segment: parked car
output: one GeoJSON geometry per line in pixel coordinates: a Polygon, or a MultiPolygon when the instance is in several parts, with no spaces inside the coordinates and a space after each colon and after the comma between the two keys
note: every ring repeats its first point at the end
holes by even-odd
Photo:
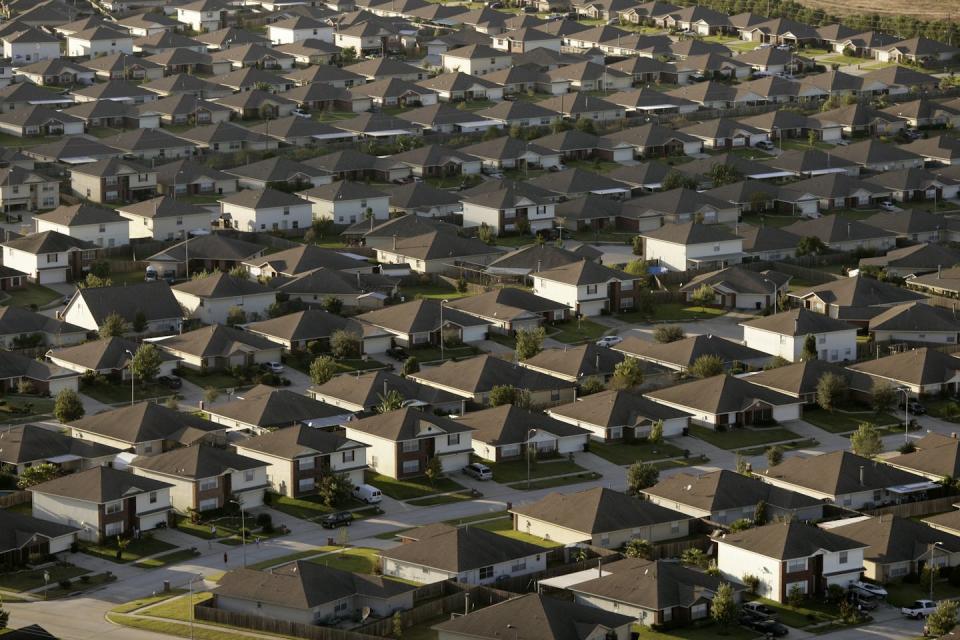
{"type": "Polygon", "coordinates": [[[755,147],[762,150],[772,150],[776,147],[773,142],[768,140],[761,140],[755,144],[755,147]]]}
{"type": "Polygon", "coordinates": [[[847,594],[847,601],[856,607],[859,611],[870,611],[876,609],[879,604],[879,597],[856,590],[850,590],[847,594]]]}
{"type": "Polygon", "coordinates": [[[342,511],[329,514],[322,519],[320,523],[323,528],[330,529],[336,528],[342,526],[350,526],[353,519],[353,513],[346,511],[342,511]]]}
{"type": "Polygon", "coordinates": [[[751,601],[743,604],[742,609],[744,612],[755,617],[769,619],[776,619],[776,613],[772,608],[757,601],[751,601]]]}
{"type": "Polygon", "coordinates": [[[483,481],[488,480],[492,480],[493,476],[491,469],[485,465],[478,463],[470,463],[462,469],[464,473],[477,479],[483,481]]]}
{"type": "Polygon", "coordinates": [[[836,146],[849,146],[850,142],[845,139],[841,138],[834,141],[833,141],[836,146]]]}
{"type": "Polygon", "coordinates": [[[355,498],[369,504],[375,504],[382,501],[382,492],[374,486],[367,484],[361,484],[354,486],[352,494],[355,498]]]}
{"type": "Polygon", "coordinates": [[[523,9],[524,13],[533,14],[537,13],[538,11],[537,7],[532,5],[526,5],[523,9]]]}
{"type": "Polygon", "coordinates": [[[277,374],[283,373],[284,369],[284,365],[278,362],[267,362],[261,364],[261,369],[272,373],[277,374]]]}
{"type": "Polygon", "coordinates": [[[885,200],[878,203],[879,209],[886,211],[895,211],[896,207],[894,203],[890,200],[885,200]]]}
{"type": "Polygon", "coordinates": [[[885,598],[888,594],[886,589],[879,585],[863,581],[856,581],[849,585],[850,589],[858,590],[880,598],[885,598]]]}
{"type": "Polygon", "coordinates": [[[611,347],[622,342],[624,338],[614,335],[609,336],[605,336],[596,341],[596,346],[611,347]]]}
{"type": "Polygon", "coordinates": [[[157,378],[157,382],[166,387],[170,389],[180,389],[182,386],[182,381],[179,377],[175,376],[161,376],[157,378]]]}
{"type": "Polygon", "coordinates": [[[789,631],[788,627],[777,621],[769,618],[760,618],[747,614],[740,617],[740,624],[748,628],[761,633],[768,637],[782,637],[788,635],[789,631]]]}
{"type": "Polygon", "coordinates": [[[386,350],[386,354],[390,357],[399,361],[405,361],[408,357],[408,353],[404,348],[400,347],[392,347],[386,350]]]}
{"type": "Polygon", "coordinates": [[[301,108],[297,108],[292,111],[292,114],[295,116],[309,118],[311,117],[310,113],[306,110],[301,108]]]}
{"type": "MultiPolygon", "coordinates": [[[[908,408],[910,414],[915,415],[923,415],[927,413],[926,409],[923,405],[916,401],[911,400],[906,404],[907,410],[908,408]]],[[[899,405],[900,409],[904,409],[904,404],[901,402],[899,405]]]]}
{"type": "Polygon", "coordinates": [[[901,608],[901,614],[906,617],[914,619],[921,619],[933,613],[937,607],[937,603],[931,600],[922,599],[914,601],[911,605],[901,608]]]}

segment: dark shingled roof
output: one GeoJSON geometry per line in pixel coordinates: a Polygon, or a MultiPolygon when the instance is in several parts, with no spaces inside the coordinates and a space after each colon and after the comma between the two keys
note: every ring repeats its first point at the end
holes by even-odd
{"type": "Polygon", "coordinates": [[[52,495],[101,504],[145,493],[169,488],[173,485],[105,466],[98,466],[85,471],[59,477],[32,487],[28,490],[41,494],[52,495]]]}
{"type": "Polygon", "coordinates": [[[813,334],[841,331],[856,330],[854,326],[826,315],[814,312],[804,308],[797,308],[741,323],[742,326],[754,328],[789,336],[801,336],[813,334]]]}
{"type": "Polygon", "coordinates": [[[449,418],[419,411],[418,409],[408,407],[386,413],[373,415],[359,420],[349,422],[346,427],[393,441],[411,440],[418,438],[422,430],[429,430],[431,436],[435,436],[437,432],[450,434],[467,432],[472,431],[471,427],[460,423],[449,418]]]}
{"type": "Polygon", "coordinates": [[[134,444],[156,440],[171,440],[186,445],[192,444],[213,432],[221,431],[225,428],[195,415],[183,413],[151,402],[141,402],[133,405],[118,408],[82,418],[69,424],[70,427],[128,443],[134,444]]]}
{"type": "Polygon", "coordinates": [[[752,507],[761,502],[783,510],[795,510],[822,504],[821,501],[806,495],[766,483],[754,477],[745,476],[730,470],[725,469],[703,474],[680,473],[662,480],[655,485],[643,491],[643,493],[686,505],[701,510],[711,512],[752,507]]]}
{"type": "Polygon", "coordinates": [[[368,446],[348,439],[339,434],[316,428],[303,425],[295,425],[289,427],[266,433],[243,441],[237,445],[241,450],[247,449],[287,459],[295,459],[301,457],[313,457],[319,454],[330,454],[338,451],[361,448],[368,446]]]}
{"type": "Polygon", "coordinates": [[[71,437],[60,432],[34,425],[26,424],[11,427],[0,432],[0,462],[12,465],[37,461],[42,461],[59,456],[72,455],[85,459],[99,458],[119,454],[120,450],[101,444],[71,437]]]}
{"type": "Polygon", "coordinates": [[[309,391],[316,396],[322,396],[359,406],[368,412],[381,402],[381,396],[386,392],[396,391],[407,401],[417,401],[431,405],[459,402],[463,399],[451,393],[412,380],[408,378],[383,370],[355,375],[336,376],[325,384],[311,387],[309,391]]]}
{"type": "MultiPolygon", "coordinates": [[[[431,299],[420,299],[364,313],[356,317],[359,320],[390,330],[403,333],[413,333],[432,332],[440,329],[441,304],[439,300],[431,299]]],[[[444,324],[453,324],[463,326],[478,326],[488,323],[471,315],[452,309],[443,309],[443,318],[444,324]]]]}
{"type": "Polygon", "coordinates": [[[833,533],[855,541],[866,547],[863,559],[880,564],[911,562],[928,558],[932,551],[934,545],[950,553],[960,552],[960,537],[934,528],[916,520],[888,515],[884,515],[855,520],[847,524],[841,523],[828,529],[833,533]]]}
{"type": "Polygon", "coordinates": [[[451,301],[446,307],[454,309],[489,320],[506,320],[532,316],[551,311],[567,309],[565,305],[536,295],[526,290],[512,287],[505,287],[474,296],[469,296],[451,301]]]}
{"type": "Polygon", "coordinates": [[[648,393],[648,397],[657,400],[697,409],[709,414],[730,413],[739,412],[759,401],[774,406],[797,404],[797,399],[749,382],[745,379],[738,378],[725,374],[673,386],[648,393]]]}
{"type": "Polygon", "coordinates": [[[760,555],[780,560],[803,558],[811,556],[822,550],[836,552],[867,547],[867,545],[822,529],[814,525],[793,521],[757,527],[744,531],[727,534],[719,539],[720,543],[747,550],[760,555]]]}
{"type": "Polygon", "coordinates": [[[213,325],[204,327],[167,339],[157,344],[162,348],[204,357],[219,356],[226,357],[240,351],[254,351],[279,349],[280,345],[260,336],[222,325],[213,325]]]}
{"type": "MultiPolygon", "coordinates": [[[[380,552],[381,557],[404,563],[428,567],[452,573],[462,572],[543,554],[545,548],[523,541],[506,537],[479,527],[459,527],[428,525],[428,536],[380,552]]],[[[416,537],[418,530],[403,534],[416,537]]]]}
{"type": "Polygon", "coordinates": [[[850,365],[851,369],[875,376],[913,385],[923,386],[943,383],[953,379],[960,370],[960,358],[935,349],[924,347],[850,365]]]}
{"type": "Polygon", "coordinates": [[[113,313],[119,314],[127,323],[133,322],[139,313],[143,313],[148,321],[172,319],[180,319],[183,315],[183,311],[173,295],[167,282],[159,281],[80,289],[72,301],[74,305],[79,296],[97,323],[102,324],[106,317],[113,313]]]}
{"type": "MultiPolygon", "coordinates": [[[[43,538],[52,538],[69,535],[79,531],[79,529],[55,522],[41,519],[7,509],[2,509],[0,513],[0,553],[21,549],[33,541],[34,535],[43,538]]],[[[33,625],[29,634],[25,628],[18,631],[8,630],[3,636],[5,640],[56,640],[53,635],[38,632],[43,630],[33,625]]]]}
{"type": "Polygon", "coordinates": [[[233,471],[239,471],[265,467],[270,463],[240,455],[228,449],[206,445],[201,443],[175,449],[153,456],[139,456],[131,462],[129,466],[180,478],[197,479],[214,477],[233,471]]]}
{"type": "MultiPolygon", "coordinates": [[[[130,357],[126,351],[136,353],[141,343],[120,337],[112,337],[104,339],[94,340],[73,346],[52,350],[47,354],[52,358],[77,365],[93,371],[112,370],[120,370],[129,366],[130,357]]],[[[159,349],[160,362],[167,362],[177,359],[159,349]]]]}
{"type": "Polygon", "coordinates": [[[828,373],[840,376],[845,379],[850,378],[850,371],[836,364],[823,361],[819,359],[794,363],[755,373],[744,378],[749,382],[769,388],[779,392],[798,397],[816,392],[818,383],[821,377],[828,373]]]}
{"type": "Polygon", "coordinates": [[[254,280],[239,277],[220,271],[218,271],[208,276],[190,280],[174,285],[171,289],[199,297],[215,299],[244,296],[267,294],[274,294],[272,289],[254,280]]]}
{"type": "Polygon", "coordinates": [[[682,418],[690,414],[655,402],[642,396],[623,391],[607,390],[578,399],[574,402],[551,408],[548,413],[604,427],[649,425],[659,420],[682,418]]]}
{"type": "Polygon", "coordinates": [[[815,285],[809,288],[790,293],[791,297],[804,298],[811,295],[815,295],[826,303],[840,306],[859,307],[886,305],[925,299],[924,295],[871,278],[856,276],[836,280],[825,284],[815,285]]]}
{"type": "Polygon", "coordinates": [[[847,451],[834,451],[829,453],[807,457],[790,457],[777,466],[766,469],[760,472],[763,476],[831,496],[889,488],[889,487],[926,481],[923,477],[897,469],[889,465],[863,457],[847,451]],[[863,482],[861,482],[861,468],[863,472],[863,482]]]}
{"type": "Polygon", "coordinates": [[[558,348],[551,348],[545,349],[533,356],[522,361],[520,365],[580,380],[592,376],[611,376],[614,372],[614,368],[626,358],[623,354],[608,348],[599,346],[591,342],[582,345],[558,348]]]}
{"type": "Polygon", "coordinates": [[[726,227],[722,225],[708,225],[689,222],[680,224],[668,224],[651,231],[640,234],[644,237],[672,243],[686,245],[718,242],[738,239],[740,237],[733,233],[726,227]]]}
{"type": "Polygon", "coordinates": [[[654,342],[632,334],[614,348],[618,351],[646,360],[683,367],[688,367],[701,356],[712,355],[719,357],[724,364],[728,364],[750,360],[771,358],[768,354],[731,340],[710,334],[701,334],[665,344],[654,342]]]}
{"type": "Polygon", "coordinates": [[[425,368],[412,376],[416,380],[472,394],[489,392],[495,385],[511,385],[517,389],[535,391],[571,388],[574,383],[518,366],[499,358],[489,355],[482,355],[457,362],[450,360],[439,366],[425,368]]]}
{"type": "Polygon", "coordinates": [[[498,446],[525,443],[528,439],[528,430],[533,429],[547,433],[559,438],[588,435],[589,431],[555,419],[538,412],[526,410],[508,404],[477,411],[469,412],[456,420],[474,429],[473,440],[498,446]]]}
{"type": "Polygon", "coordinates": [[[54,253],[75,250],[81,250],[94,249],[96,245],[90,242],[73,238],[52,230],[25,236],[3,243],[3,246],[12,248],[36,255],[43,253],[54,253]]]}
{"type": "Polygon", "coordinates": [[[351,412],[324,403],[292,391],[262,385],[258,385],[244,393],[237,399],[210,409],[211,414],[228,418],[262,428],[282,428],[312,419],[340,416],[351,412]]]}

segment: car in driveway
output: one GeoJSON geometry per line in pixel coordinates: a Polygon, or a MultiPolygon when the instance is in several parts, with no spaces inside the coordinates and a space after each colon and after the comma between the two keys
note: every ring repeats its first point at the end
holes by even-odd
{"type": "Polygon", "coordinates": [[[619,336],[605,336],[596,341],[596,346],[609,347],[615,346],[623,341],[623,338],[619,336]]]}
{"type": "Polygon", "coordinates": [[[762,140],[755,143],[755,148],[770,151],[774,150],[775,146],[773,142],[768,140],[762,140]]]}
{"type": "Polygon", "coordinates": [[[742,606],[742,610],[745,614],[750,615],[756,618],[771,619],[776,619],[776,612],[770,607],[758,601],[751,601],[743,604],[742,606]]]}
{"type": "Polygon", "coordinates": [[[881,210],[891,212],[897,209],[896,205],[890,200],[885,200],[878,203],[878,205],[881,210]]]}
{"type": "Polygon", "coordinates": [[[492,470],[488,467],[480,463],[471,463],[464,467],[463,469],[463,473],[481,481],[492,480],[493,476],[492,470]]]}
{"type": "Polygon", "coordinates": [[[170,389],[180,389],[182,386],[182,381],[179,377],[175,376],[169,376],[165,375],[157,378],[157,382],[162,385],[170,389]]]}
{"type": "Polygon", "coordinates": [[[346,511],[342,511],[329,514],[320,520],[320,523],[323,528],[332,529],[343,526],[350,526],[353,519],[353,513],[346,511]]]}
{"type": "Polygon", "coordinates": [[[261,368],[266,371],[276,374],[284,373],[284,365],[278,362],[267,362],[261,364],[261,368]]]}
{"type": "Polygon", "coordinates": [[[405,361],[408,357],[408,352],[404,348],[396,346],[398,347],[392,347],[387,349],[386,352],[387,355],[392,358],[399,361],[405,361]]]}
{"type": "Polygon", "coordinates": [[[888,593],[884,587],[871,583],[863,581],[854,581],[848,586],[852,590],[861,591],[876,597],[883,598],[887,597],[888,593]]]}
{"type": "Polygon", "coordinates": [[[741,625],[762,634],[767,637],[782,637],[788,635],[790,629],[774,619],[757,617],[748,613],[744,613],[739,620],[741,625]]]}
{"type": "Polygon", "coordinates": [[[937,603],[931,600],[922,599],[914,601],[911,605],[901,608],[901,614],[907,618],[916,619],[921,619],[933,613],[937,607],[937,603]]]}

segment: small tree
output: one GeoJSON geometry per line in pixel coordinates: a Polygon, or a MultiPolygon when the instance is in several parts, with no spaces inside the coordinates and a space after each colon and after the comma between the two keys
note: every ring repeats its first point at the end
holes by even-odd
{"type": "Polygon", "coordinates": [[[803,591],[795,584],[789,591],[787,598],[788,603],[791,607],[798,608],[803,604],[804,596],[805,598],[803,591]]]}
{"type": "Polygon", "coordinates": [[[334,359],[329,356],[321,356],[313,360],[310,366],[309,373],[312,382],[317,385],[322,385],[329,381],[337,373],[337,365],[334,359]]]}
{"type": "Polygon", "coordinates": [[[516,331],[516,353],[518,360],[525,360],[534,356],[542,350],[542,345],[546,335],[543,326],[532,329],[520,329],[516,331]]]}
{"type": "Polygon", "coordinates": [[[78,393],[70,389],[63,389],[57,394],[54,407],[54,416],[62,423],[66,423],[80,419],[85,415],[85,410],[78,393]]]}
{"type": "Polygon", "coordinates": [[[766,502],[763,500],[759,500],[755,506],[755,509],[753,519],[755,526],[762,526],[767,523],[766,502]]]}
{"type": "Polygon", "coordinates": [[[760,581],[758,577],[752,574],[744,574],[741,578],[741,582],[747,587],[750,592],[756,594],[759,587],[760,581]]]}
{"type": "Polygon", "coordinates": [[[221,393],[219,389],[213,386],[209,386],[204,389],[203,398],[206,404],[210,404],[214,403],[219,397],[221,393]]]}
{"type": "Polygon", "coordinates": [[[817,134],[814,129],[810,129],[808,133],[808,147],[812,148],[816,145],[817,139],[817,134]]]}
{"type": "Polygon", "coordinates": [[[652,423],[649,435],[648,435],[647,439],[650,444],[660,444],[663,439],[663,420],[657,420],[652,423]]]}
{"type": "Polygon", "coordinates": [[[632,251],[634,255],[643,256],[643,237],[638,235],[634,236],[631,242],[632,247],[632,251]]]}
{"type": "Polygon", "coordinates": [[[684,550],[681,554],[681,563],[704,569],[709,566],[709,559],[703,550],[694,547],[684,550]]]}
{"type": "Polygon", "coordinates": [[[145,313],[141,310],[137,310],[131,325],[132,330],[136,333],[143,333],[148,327],[148,321],[145,313]]]}
{"type": "Polygon", "coordinates": [[[677,325],[658,325],[653,332],[653,337],[656,342],[665,344],[675,342],[684,339],[686,336],[683,328],[677,325]]]}
{"type": "Polygon", "coordinates": [[[245,311],[239,307],[233,306],[228,311],[226,319],[226,325],[233,327],[247,322],[247,315],[245,311]]]}
{"type": "Polygon", "coordinates": [[[595,134],[595,128],[593,122],[590,118],[581,118],[576,121],[575,128],[579,131],[586,133],[595,134]]]}
{"type": "Polygon", "coordinates": [[[40,463],[24,469],[18,474],[17,488],[24,490],[60,476],[62,472],[61,468],[53,464],[47,463],[40,463]]]}
{"type": "Polygon", "coordinates": [[[752,520],[747,518],[740,518],[730,523],[729,528],[731,532],[737,532],[746,530],[751,528],[755,525],[752,520]]]}
{"type": "Polygon", "coordinates": [[[121,337],[126,331],[126,323],[122,316],[115,312],[112,312],[105,318],[102,326],[100,327],[99,334],[101,338],[121,337]]]}
{"type": "Polygon", "coordinates": [[[159,372],[161,364],[161,355],[159,349],[152,343],[143,343],[136,351],[130,363],[131,371],[135,377],[143,381],[151,382],[159,372]]]}
{"type": "Polygon", "coordinates": [[[335,296],[326,296],[322,302],[322,308],[329,313],[338,314],[342,311],[343,305],[343,301],[339,298],[335,296]]]}
{"type": "Polygon", "coordinates": [[[846,382],[841,376],[828,372],[821,376],[817,384],[816,393],[817,404],[823,409],[832,412],[844,394],[846,389],[846,382]]]}
{"type": "Polygon", "coordinates": [[[653,548],[649,541],[639,538],[635,538],[630,540],[624,545],[623,556],[630,558],[653,559],[653,548]]]}
{"type": "Polygon", "coordinates": [[[772,467],[779,465],[782,461],[784,456],[783,449],[778,445],[770,446],[766,451],[766,458],[769,466],[772,467]]]}
{"type": "Polygon", "coordinates": [[[391,618],[391,636],[396,640],[402,640],[403,636],[403,620],[401,616],[400,611],[396,611],[391,618]]]}
{"type": "Polygon", "coordinates": [[[648,269],[646,261],[641,258],[630,261],[624,268],[624,272],[625,272],[631,275],[640,276],[646,276],[648,273],[648,269]]]}
{"type": "Polygon", "coordinates": [[[427,462],[424,473],[431,485],[434,485],[437,480],[443,474],[442,465],[439,456],[432,456],[427,462]]]}
{"type": "Polygon", "coordinates": [[[605,384],[603,380],[600,376],[589,376],[582,381],[579,388],[578,396],[581,397],[597,393],[605,389],[605,384]]]}
{"type": "Polygon", "coordinates": [[[10,613],[4,609],[0,603],[0,629],[7,629],[9,622],[10,613]]]}
{"type": "Polygon", "coordinates": [[[691,297],[692,301],[698,306],[703,307],[714,303],[715,299],[715,295],[713,289],[705,284],[695,290],[691,297]]]}
{"type": "Polygon", "coordinates": [[[816,338],[813,334],[809,334],[805,337],[801,353],[801,360],[805,362],[813,361],[817,359],[817,345],[816,338]]]}
{"type": "Polygon", "coordinates": [[[931,636],[936,637],[944,636],[951,632],[957,625],[958,606],[958,602],[954,600],[943,600],[937,606],[936,610],[928,616],[926,623],[927,630],[931,636]]]}
{"type": "Polygon", "coordinates": [[[627,473],[627,493],[631,495],[639,495],[641,491],[656,484],[659,478],[659,470],[653,465],[637,461],[630,466],[627,473]]]}
{"type": "Polygon", "coordinates": [[[404,362],[402,368],[402,374],[406,376],[420,371],[419,363],[416,357],[410,355],[404,362]]]}
{"type": "Polygon", "coordinates": [[[722,374],[724,370],[723,363],[719,356],[712,354],[705,354],[695,359],[689,368],[689,373],[694,376],[700,378],[706,378],[722,374]]]}
{"type": "Polygon", "coordinates": [[[478,238],[487,245],[495,245],[497,237],[495,231],[490,226],[485,223],[482,223],[478,231],[478,238]]]}
{"type": "Polygon", "coordinates": [[[720,627],[722,633],[726,633],[729,628],[735,623],[737,616],[737,606],[734,600],[732,587],[727,582],[722,582],[718,587],[711,602],[710,611],[711,617],[716,624],[720,627]]]}
{"type": "Polygon", "coordinates": [[[360,355],[362,350],[362,339],[359,334],[341,329],[334,331],[330,338],[330,350],[334,358],[342,359],[347,358],[356,357],[360,355]]]}
{"type": "Polygon", "coordinates": [[[780,356],[773,356],[769,362],[763,367],[763,370],[770,370],[782,367],[790,364],[790,362],[784,358],[780,356]]]}
{"type": "Polygon", "coordinates": [[[825,252],[827,248],[823,241],[819,237],[813,236],[802,237],[796,248],[796,256],[815,255],[820,255],[825,252]]]}
{"type": "Polygon", "coordinates": [[[385,394],[379,394],[378,397],[380,401],[374,409],[379,413],[384,414],[402,408],[404,398],[402,394],[395,389],[391,389],[385,394]]]}
{"type": "Polygon", "coordinates": [[[865,422],[860,424],[857,430],[850,436],[851,448],[855,454],[868,458],[872,458],[882,451],[882,442],[878,431],[875,425],[869,422],[865,422]]]}
{"type": "Polygon", "coordinates": [[[893,406],[896,401],[896,391],[890,384],[881,382],[874,385],[872,393],[872,403],[875,412],[880,413],[887,411],[893,406]]]}
{"type": "Polygon", "coordinates": [[[517,389],[511,385],[508,384],[504,385],[495,385],[491,390],[488,397],[488,401],[491,407],[501,406],[508,404],[513,404],[517,396],[517,389]]]}
{"type": "Polygon", "coordinates": [[[317,493],[323,503],[328,507],[334,507],[344,504],[350,498],[354,485],[347,474],[337,474],[328,472],[323,474],[317,482],[317,493]]]}
{"type": "Polygon", "coordinates": [[[630,389],[639,386],[643,381],[643,370],[641,362],[639,359],[628,356],[614,367],[614,374],[610,382],[611,388],[621,390],[630,389]]]}
{"type": "Polygon", "coordinates": [[[737,452],[735,460],[735,469],[738,474],[746,476],[751,476],[750,464],[748,460],[743,456],[737,452]]]}

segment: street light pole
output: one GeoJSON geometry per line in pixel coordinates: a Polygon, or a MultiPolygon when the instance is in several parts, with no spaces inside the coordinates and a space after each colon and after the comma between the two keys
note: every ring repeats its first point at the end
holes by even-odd
{"type": "Polygon", "coordinates": [[[531,488],[530,487],[531,481],[531,468],[530,441],[531,437],[537,433],[537,429],[532,428],[527,431],[527,438],[525,444],[525,453],[527,465],[527,489],[531,488]]]}
{"type": "Polygon", "coordinates": [[[778,288],[776,282],[768,278],[764,278],[764,281],[769,283],[773,285],[773,297],[772,295],[773,303],[773,309],[775,315],[777,312],[777,300],[778,288]]]}
{"type": "Polygon", "coordinates": [[[936,551],[938,545],[942,545],[942,541],[935,541],[931,547],[930,556],[930,575],[929,598],[932,602],[933,598],[934,578],[934,573],[936,569],[933,563],[934,552],[936,551]]]}
{"type": "Polygon", "coordinates": [[[230,503],[237,505],[240,511],[241,521],[241,541],[242,563],[242,567],[246,569],[246,544],[247,532],[245,526],[245,516],[242,503],[238,495],[238,499],[230,500],[230,503]]]}
{"type": "Polygon", "coordinates": [[[905,426],[905,438],[904,442],[907,443],[908,441],[909,425],[909,400],[908,389],[899,386],[896,390],[904,394],[904,404],[905,426]]]}
{"type": "Polygon", "coordinates": [[[191,578],[188,583],[189,595],[189,609],[190,639],[194,640],[194,617],[193,582],[204,579],[202,575],[198,575],[191,578]]]}
{"type": "Polygon", "coordinates": [[[439,336],[441,363],[442,364],[444,360],[444,341],[443,330],[444,332],[443,313],[444,305],[450,302],[446,299],[442,299],[440,302],[440,317],[439,336]]]}
{"type": "Polygon", "coordinates": [[[135,404],[134,372],[133,367],[133,361],[134,355],[131,350],[127,349],[126,348],[125,353],[129,354],[131,359],[128,366],[130,374],[131,380],[131,405],[135,404]]]}

